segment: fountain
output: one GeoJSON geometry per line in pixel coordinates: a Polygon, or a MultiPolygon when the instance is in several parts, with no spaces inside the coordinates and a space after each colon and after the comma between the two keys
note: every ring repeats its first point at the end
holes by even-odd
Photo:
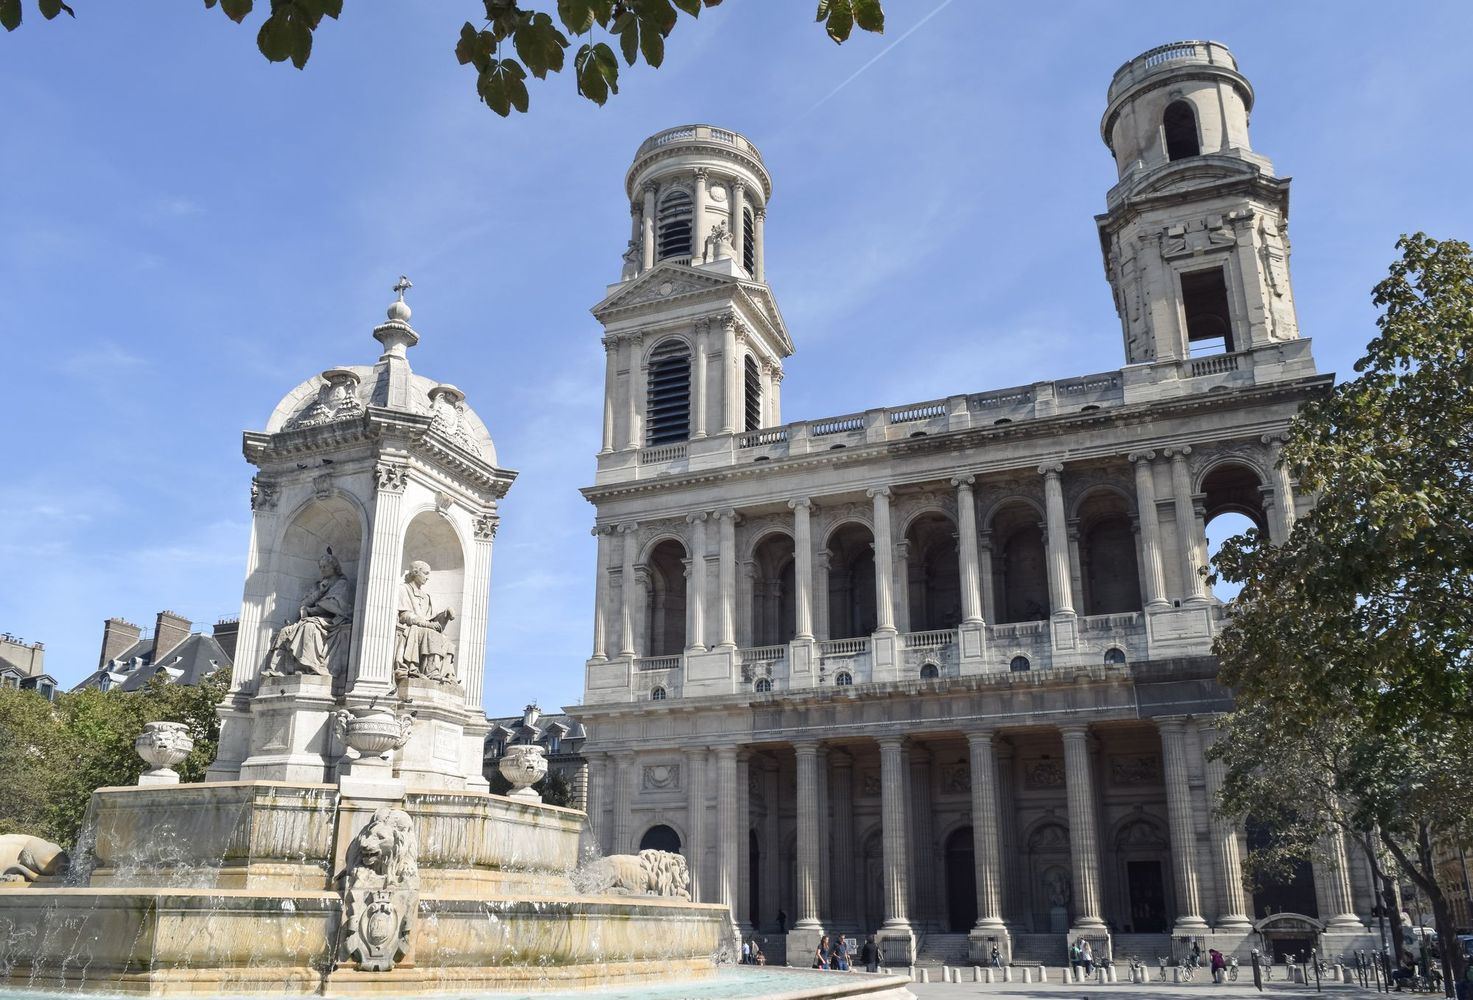
{"type": "Polygon", "coordinates": [[[14,854],[0,887],[0,987],[180,995],[429,993],[579,989],[659,980],[682,994],[714,997],[763,995],[909,997],[902,979],[869,976],[827,977],[775,969],[754,978],[717,974],[718,957],[735,953],[733,917],[725,906],[691,901],[684,857],[651,851],[578,863],[587,841],[584,813],[543,803],[531,786],[547,769],[536,752],[507,755],[511,797],[492,795],[482,773],[484,636],[497,507],[515,475],[498,467],[491,438],[458,389],[410,372],[406,350],[417,342],[401,280],[387,320],[373,331],[385,350],[375,365],[332,368],[302,383],[279,403],[263,432],[245,434],[245,455],[259,470],[252,487],[253,524],[232,686],[222,705],[219,750],[205,782],[183,784],[174,768],[192,748],[187,732],[174,723],[151,723],[136,744],[150,768],[135,787],[97,789],[74,858],[35,838],[0,837],[0,859],[14,854]]]}

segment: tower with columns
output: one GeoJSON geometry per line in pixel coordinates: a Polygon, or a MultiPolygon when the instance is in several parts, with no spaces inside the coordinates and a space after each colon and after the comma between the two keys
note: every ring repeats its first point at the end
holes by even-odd
{"type": "Polygon", "coordinates": [[[700,899],[727,903],[740,930],[772,937],[781,927],[793,962],[825,933],[876,934],[888,963],[1018,961],[1060,964],[1069,939],[1164,955],[1185,937],[1246,956],[1255,922],[1270,912],[1297,912],[1329,951],[1358,941],[1372,903],[1358,858],[1330,844],[1313,866],[1314,892],[1242,883],[1245,826],[1209,809],[1223,773],[1203,756],[1230,701],[1210,649],[1228,609],[1205,585],[1206,524],[1235,513],[1281,541],[1301,501],[1277,456],[1298,406],[1329,386],[1297,328],[1287,270],[1288,184],[1248,142],[1252,89],[1223,45],[1192,40],[1149,50],[1119,68],[1109,89],[1101,132],[1121,171],[1097,225],[1126,343],[1123,368],[850,413],[786,421],[776,401],[782,360],[794,351],[765,279],[762,219],[772,185],[748,139],[707,125],[672,129],[645,140],[625,181],[635,221],[621,279],[595,309],[609,360],[602,450],[587,497],[596,509],[596,607],[583,706],[569,710],[590,725],[591,824],[608,852],[679,841],[700,899]]]}

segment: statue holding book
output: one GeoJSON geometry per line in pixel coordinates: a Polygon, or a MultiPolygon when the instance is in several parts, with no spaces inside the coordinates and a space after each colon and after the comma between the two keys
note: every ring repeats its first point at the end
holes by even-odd
{"type": "Polygon", "coordinates": [[[399,595],[395,671],[396,678],[422,677],[450,684],[459,682],[455,661],[455,646],[445,634],[446,627],[456,617],[450,608],[436,610],[431,596],[426,588],[432,569],[425,561],[411,562],[399,595]]]}

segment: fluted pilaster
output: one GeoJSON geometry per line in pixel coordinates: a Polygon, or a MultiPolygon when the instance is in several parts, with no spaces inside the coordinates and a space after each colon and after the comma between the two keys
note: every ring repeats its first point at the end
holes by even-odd
{"type": "Polygon", "coordinates": [[[740,847],[740,826],[737,787],[737,749],[731,745],[716,749],[717,769],[717,793],[716,812],[717,834],[717,872],[716,901],[728,907],[735,922],[739,873],[738,854],[740,847]]]}
{"type": "Polygon", "coordinates": [[[1184,732],[1185,719],[1181,717],[1157,718],[1157,725],[1160,732],[1171,841],[1171,851],[1175,875],[1176,917],[1173,934],[1197,934],[1205,930],[1207,926],[1201,915],[1195,831],[1187,766],[1184,732]]]}
{"type": "Polygon", "coordinates": [[[1047,533],[1047,548],[1051,609],[1053,616],[1073,615],[1072,584],[1067,527],[1061,480],[1062,464],[1054,463],[1041,466],[1038,471],[1044,478],[1047,533]]]}
{"type": "Polygon", "coordinates": [[[697,902],[702,901],[705,879],[702,869],[705,856],[705,823],[706,819],[705,778],[707,751],[706,747],[692,747],[686,749],[687,791],[687,831],[686,854],[690,875],[691,900],[697,902]]]}
{"type": "Polygon", "coordinates": [[[971,624],[981,623],[984,618],[981,600],[978,560],[978,546],[975,502],[973,492],[974,476],[955,477],[950,481],[957,491],[957,517],[959,540],[959,565],[963,622],[971,624]]]}
{"type": "Polygon", "coordinates": [[[811,501],[807,498],[797,498],[790,501],[788,505],[794,513],[795,577],[795,599],[796,639],[813,639],[813,550],[811,530],[811,501]]]}
{"type": "Polygon", "coordinates": [[[970,757],[971,799],[977,910],[976,929],[995,935],[1002,933],[1002,861],[998,824],[999,804],[992,730],[983,730],[967,733],[970,757]]]}
{"type": "Polygon", "coordinates": [[[831,865],[834,875],[831,880],[831,912],[842,922],[856,912],[855,885],[853,790],[853,757],[843,750],[835,750],[831,753],[832,853],[831,865]]]}
{"type": "Polygon", "coordinates": [[[719,596],[718,646],[725,649],[735,648],[735,621],[736,575],[735,571],[736,557],[735,529],[737,514],[734,509],[727,508],[717,511],[719,536],[718,570],[719,596]]]}
{"type": "MultiPolygon", "coordinates": [[[[1214,868],[1216,873],[1222,907],[1213,924],[1218,929],[1241,930],[1251,925],[1246,906],[1240,847],[1235,823],[1219,814],[1217,810],[1218,797],[1226,777],[1226,768],[1222,761],[1208,757],[1204,761],[1206,792],[1210,810],[1209,823],[1214,868]]],[[[1216,739],[1217,731],[1209,724],[1199,723],[1199,732],[1205,749],[1210,749],[1216,739]]]]}
{"type": "Polygon", "coordinates": [[[1182,601],[1200,602],[1205,600],[1202,578],[1198,574],[1199,533],[1192,495],[1187,457],[1192,452],[1190,447],[1167,448],[1163,453],[1170,459],[1172,477],[1178,552],[1182,577],[1182,601]]]}
{"type": "Polygon", "coordinates": [[[796,761],[796,870],[797,920],[793,928],[799,930],[816,930],[820,928],[819,895],[818,743],[806,742],[793,745],[796,761]]]}
{"type": "Polygon", "coordinates": [[[890,509],[891,492],[888,486],[866,490],[873,503],[875,574],[877,624],[876,631],[895,633],[895,624],[893,589],[894,572],[893,557],[894,553],[890,509]]]}
{"type": "Polygon", "coordinates": [[[884,737],[879,740],[881,763],[881,780],[883,843],[882,848],[885,907],[884,928],[909,931],[909,854],[906,834],[908,801],[904,743],[901,737],[884,737]]]}

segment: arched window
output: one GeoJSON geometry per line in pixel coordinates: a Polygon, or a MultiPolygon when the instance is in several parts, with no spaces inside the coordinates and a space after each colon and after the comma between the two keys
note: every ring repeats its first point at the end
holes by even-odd
{"type": "Polygon", "coordinates": [[[907,529],[905,539],[909,546],[903,590],[897,596],[909,610],[909,630],[916,632],[953,629],[961,622],[961,596],[956,527],[952,519],[944,514],[932,513],[919,516],[907,529]]]}
{"type": "Polygon", "coordinates": [[[1105,665],[1124,665],[1126,662],[1125,652],[1117,647],[1111,647],[1105,651],[1104,658],[1105,665]]]}
{"type": "Polygon", "coordinates": [[[839,671],[835,676],[834,682],[836,686],[852,686],[853,682],[852,675],[847,671],[839,671]]]}
{"type": "Polygon", "coordinates": [[[769,693],[772,689],[771,680],[765,677],[756,679],[754,686],[754,690],[758,693],[769,693]]]}
{"type": "Polygon", "coordinates": [[[919,676],[923,679],[937,679],[939,676],[939,669],[936,664],[928,662],[922,665],[919,676]]]}
{"type": "Polygon", "coordinates": [[[1191,104],[1184,100],[1178,100],[1168,105],[1163,115],[1163,124],[1168,160],[1173,161],[1199,155],[1201,151],[1196,114],[1191,104]]]}
{"type": "Polygon", "coordinates": [[[657,657],[678,655],[687,645],[687,587],[685,562],[689,555],[683,545],[674,539],[665,539],[655,546],[646,559],[645,635],[648,648],[644,655],[657,657]]]}
{"type": "Polygon", "coordinates": [[[796,636],[795,550],[792,536],[774,532],[764,538],[754,547],[752,561],[751,632],[753,644],[759,646],[785,644],[796,636]]]}
{"type": "Polygon", "coordinates": [[[666,700],[667,696],[666,689],[662,686],[656,686],[651,691],[650,697],[652,701],[666,700]]]}
{"type": "Polygon", "coordinates": [[[689,257],[692,253],[692,232],[693,204],[690,194],[680,189],[675,189],[666,194],[660,203],[657,214],[657,251],[660,259],[671,257],[689,257]]]}
{"type": "Polygon", "coordinates": [[[650,359],[647,405],[647,445],[655,445],[686,440],[689,436],[691,363],[687,346],[679,340],[672,340],[656,348],[650,359]]]}
{"type": "Polygon", "coordinates": [[[642,851],[648,849],[679,853],[681,849],[681,840],[679,834],[672,828],[664,824],[657,824],[649,829],[643,834],[638,849],[642,851]]]}
{"type": "Polygon", "coordinates": [[[869,635],[875,631],[877,621],[873,537],[870,529],[862,524],[850,522],[833,531],[828,543],[829,564],[828,585],[830,638],[838,639],[869,635]]]}
{"type": "Polygon", "coordinates": [[[1025,656],[1019,655],[1013,657],[1010,662],[1010,670],[1013,672],[1027,672],[1032,668],[1029,659],[1025,656]]]}
{"type": "Polygon", "coordinates": [[[743,217],[743,245],[740,249],[742,254],[743,265],[750,274],[755,272],[755,241],[753,216],[750,208],[743,207],[742,213],[743,217]]]}
{"type": "Polygon", "coordinates": [[[745,359],[744,368],[744,430],[749,431],[761,428],[762,412],[762,386],[758,364],[750,353],[745,359]]]}

